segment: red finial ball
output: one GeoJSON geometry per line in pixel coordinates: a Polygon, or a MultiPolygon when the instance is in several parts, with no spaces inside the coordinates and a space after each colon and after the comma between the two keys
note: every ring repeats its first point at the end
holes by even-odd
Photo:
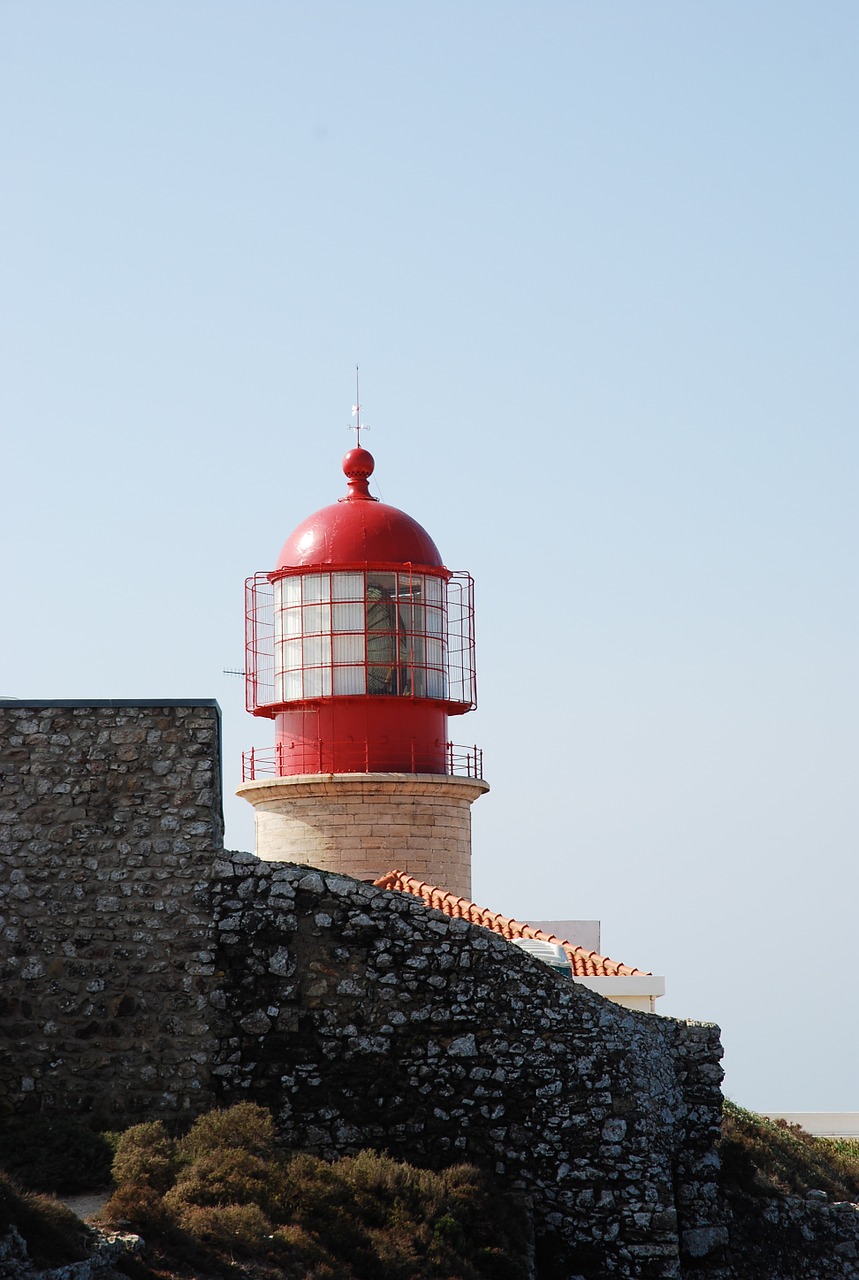
{"type": "Polygon", "coordinates": [[[374,460],[372,456],[367,450],[360,447],[356,447],[346,453],[343,459],[342,467],[348,481],[348,491],[344,501],[364,500],[377,501],[371,497],[369,490],[369,478],[374,470],[374,460]]]}
{"type": "Polygon", "coordinates": [[[373,456],[365,448],[357,447],[348,451],[343,458],[342,468],[348,479],[368,479],[373,473],[375,464],[373,456]]]}

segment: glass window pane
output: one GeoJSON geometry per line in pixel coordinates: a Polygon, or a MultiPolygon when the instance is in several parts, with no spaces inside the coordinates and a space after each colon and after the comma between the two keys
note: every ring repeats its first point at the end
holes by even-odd
{"type": "Polygon", "coordinates": [[[441,634],[443,630],[443,614],[441,608],[431,607],[426,609],[426,631],[433,634],[441,634]]]}
{"type": "Polygon", "coordinates": [[[286,672],[284,676],[284,701],[294,700],[302,697],[302,674],[300,670],[286,672]]]}
{"type": "Polygon", "coordinates": [[[304,643],[304,659],[303,664],[305,669],[323,664],[330,664],[331,646],[330,637],[326,635],[309,637],[305,636],[304,643]]]}
{"type": "Polygon", "coordinates": [[[333,639],[335,663],[363,663],[364,655],[364,639],[363,634],[349,635],[342,635],[336,634],[333,639]]]}
{"type": "Polygon", "coordinates": [[[364,581],[363,574],[357,573],[333,573],[332,578],[332,595],[334,600],[355,600],[364,601],[364,581]]]}
{"type": "Polygon", "coordinates": [[[397,675],[397,668],[390,666],[381,666],[369,665],[368,670],[368,693],[373,694],[391,694],[397,691],[396,679],[397,675]]]}
{"type": "Polygon", "coordinates": [[[335,666],[333,673],[334,693],[342,695],[355,694],[362,694],[366,692],[365,683],[365,671],[363,666],[335,666]]]}
{"type": "Polygon", "coordinates": [[[441,639],[428,638],[426,642],[426,658],[428,666],[436,666],[441,667],[443,662],[443,647],[441,639]]]}
{"type": "Polygon", "coordinates": [[[433,577],[427,577],[423,579],[425,589],[424,596],[428,604],[441,605],[443,598],[443,583],[441,579],[433,577]]]}
{"type": "Polygon", "coordinates": [[[282,623],[284,634],[289,635],[296,635],[300,634],[301,612],[299,608],[291,608],[284,611],[280,616],[282,623]]]}
{"type": "Polygon", "coordinates": [[[305,635],[330,631],[330,605],[324,604],[305,606],[303,610],[303,630],[305,635]]]}
{"type": "Polygon", "coordinates": [[[365,612],[363,600],[352,603],[333,605],[333,628],[334,632],[350,631],[363,632],[365,612]]]}
{"type": "Polygon", "coordinates": [[[443,672],[435,669],[428,669],[426,674],[427,678],[427,697],[442,699],[445,697],[445,682],[443,672]]]}
{"type": "Polygon", "coordinates": [[[395,573],[373,572],[368,575],[368,596],[369,594],[369,588],[379,588],[389,596],[394,596],[396,589],[396,577],[395,573]]]}
{"type": "Polygon", "coordinates": [[[301,640],[287,640],[283,646],[283,668],[287,670],[295,670],[300,668],[302,664],[302,645],[301,640]]]}
{"type": "MultiPolygon", "coordinates": [[[[275,592],[280,587],[281,599],[283,606],[297,605],[300,601],[300,595],[301,581],[300,577],[295,576],[282,579],[275,583],[275,592]]],[[[277,595],[275,595],[275,600],[277,604],[277,595]]]]}
{"type": "Polygon", "coordinates": [[[409,672],[409,677],[411,684],[410,690],[415,697],[422,697],[427,696],[426,688],[427,690],[426,672],[423,668],[418,666],[409,672]]]}
{"type": "Polygon", "coordinates": [[[329,599],[330,585],[329,574],[310,574],[303,577],[303,599],[305,604],[320,602],[329,599]]]}
{"type": "Polygon", "coordinates": [[[305,668],[304,675],[304,697],[330,696],[331,690],[331,669],[327,667],[305,668]]]}

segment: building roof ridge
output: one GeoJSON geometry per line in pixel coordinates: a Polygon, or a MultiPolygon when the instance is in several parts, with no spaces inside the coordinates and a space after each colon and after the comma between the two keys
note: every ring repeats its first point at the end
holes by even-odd
{"type": "Polygon", "coordinates": [[[489,929],[509,941],[520,937],[562,945],[571,963],[575,977],[653,976],[647,971],[632,967],[527,924],[480,906],[471,900],[453,894],[437,886],[431,885],[397,869],[392,870],[374,882],[375,887],[409,894],[420,899],[429,907],[434,908],[453,918],[462,918],[489,929]]]}

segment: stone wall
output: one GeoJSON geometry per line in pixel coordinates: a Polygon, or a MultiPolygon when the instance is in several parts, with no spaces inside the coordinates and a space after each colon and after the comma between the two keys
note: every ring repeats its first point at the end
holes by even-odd
{"type": "Polygon", "coordinates": [[[489,932],[427,909],[415,899],[365,886],[347,878],[238,854],[216,866],[217,957],[229,1025],[215,1072],[225,1101],[244,1097],[271,1107],[288,1142],[328,1157],[371,1145],[429,1166],[471,1159],[534,1199],[541,1276],[679,1277],[684,1260],[716,1277],[727,1238],[718,1194],[715,1143],[721,1108],[718,1030],[710,1025],[682,1023],[623,1010],[558,975],[489,932]]]}
{"type": "Polygon", "coordinates": [[[0,1109],[56,1109],[128,1116],[200,1106],[210,1099],[212,1008],[209,999],[213,969],[210,893],[213,855],[222,845],[219,712],[216,702],[0,703],[0,1022],[4,1047],[0,1060],[0,1109]]]}

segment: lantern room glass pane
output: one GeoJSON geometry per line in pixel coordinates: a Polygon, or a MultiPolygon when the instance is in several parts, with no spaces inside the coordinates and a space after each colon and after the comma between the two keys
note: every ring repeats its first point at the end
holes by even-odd
{"type": "Polygon", "coordinates": [[[426,632],[439,635],[443,633],[443,613],[440,608],[432,607],[428,607],[425,612],[426,614],[426,632]]]}
{"type": "Polygon", "coordinates": [[[333,638],[333,652],[335,664],[363,664],[364,656],[364,634],[349,634],[343,635],[335,634],[333,638]]]}
{"type": "Polygon", "coordinates": [[[280,596],[280,600],[284,606],[296,605],[300,603],[301,595],[301,577],[289,577],[275,581],[275,607],[278,603],[278,592],[280,596]]]}
{"type": "Polygon", "coordinates": [[[427,665],[441,667],[443,662],[443,645],[441,639],[427,638],[426,645],[427,665]]]}
{"type": "Polygon", "coordinates": [[[363,664],[354,666],[335,666],[333,670],[333,691],[335,695],[362,695],[366,692],[365,669],[363,664]]]}
{"type": "Polygon", "coordinates": [[[329,666],[317,667],[305,668],[304,675],[304,697],[325,697],[331,695],[331,670],[329,666]]]}
{"type": "Polygon", "coordinates": [[[330,618],[330,604],[305,605],[303,612],[303,631],[304,635],[330,632],[331,627],[330,618]]]}
{"type": "Polygon", "coordinates": [[[331,577],[332,585],[332,599],[337,600],[345,600],[364,601],[364,575],[360,573],[333,573],[331,577]]]}
{"type": "Polygon", "coordinates": [[[428,603],[440,607],[443,602],[443,583],[441,579],[427,576],[423,580],[425,601],[428,603]]]}
{"type": "Polygon", "coordinates": [[[334,632],[359,632],[363,635],[364,627],[365,609],[364,604],[363,600],[347,603],[337,603],[332,606],[334,632]]]}
{"type": "Polygon", "coordinates": [[[395,573],[379,572],[372,572],[368,574],[368,582],[367,586],[368,596],[374,588],[380,589],[386,596],[391,597],[395,595],[397,588],[397,581],[395,573]]]}
{"type": "Polygon", "coordinates": [[[288,640],[283,644],[283,667],[287,670],[293,670],[300,669],[302,665],[302,643],[300,639],[288,640]]]}
{"type": "Polygon", "coordinates": [[[303,589],[303,600],[305,604],[310,604],[324,601],[330,599],[330,579],[328,574],[310,574],[302,577],[303,589]]]}
{"type": "Polygon", "coordinates": [[[426,672],[426,697],[437,699],[444,699],[446,695],[445,688],[445,680],[443,671],[429,668],[426,672]]]}
{"type": "Polygon", "coordinates": [[[290,608],[285,610],[279,616],[282,620],[283,632],[287,635],[299,635],[301,630],[301,612],[299,608],[290,608]]]}
{"type": "Polygon", "coordinates": [[[322,664],[330,665],[331,655],[331,640],[329,635],[321,635],[319,636],[305,636],[304,641],[303,664],[305,669],[318,666],[322,664]]]}
{"type": "Polygon", "coordinates": [[[301,698],[302,694],[302,674],[300,670],[298,671],[288,671],[284,673],[283,679],[284,701],[289,701],[301,698]]]}

